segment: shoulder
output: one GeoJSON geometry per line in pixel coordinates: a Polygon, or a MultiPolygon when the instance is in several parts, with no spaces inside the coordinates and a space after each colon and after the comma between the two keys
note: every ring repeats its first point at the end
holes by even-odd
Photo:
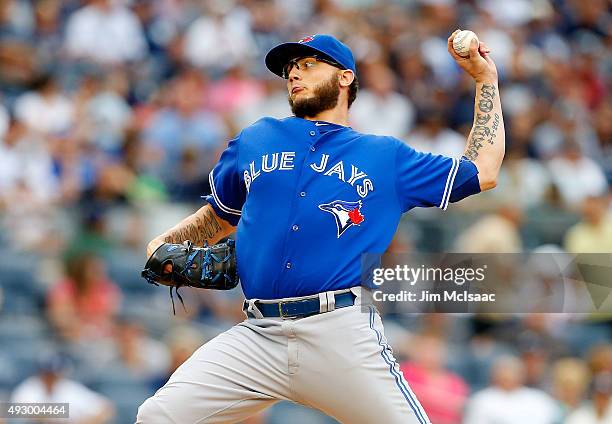
{"type": "Polygon", "coordinates": [[[378,145],[382,145],[399,150],[405,150],[411,152],[415,151],[413,147],[412,147],[404,141],[397,138],[398,137],[384,135],[364,134],[356,133],[361,135],[364,139],[369,140],[378,144],[378,145]]]}
{"type": "Polygon", "coordinates": [[[357,131],[350,128],[348,135],[353,138],[357,140],[361,143],[366,143],[378,149],[392,150],[396,151],[403,147],[401,146],[412,149],[400,140],[392,136],[361,133],[357,131]]]}
{"type": "Polygon", "coordinates": [[[292,116],[284,118],[263,117],[243,129],[237,137],[243,141],[246,140],[260,140],[265,137],[268,140],[275,137],[286,137],[287,132],[298,132],[308,127],[308,121],[303,120],[292,116]]]}
{"type": "Polygon", "coordinates": [[[245,128],[258,128],[276,126],[288,125],[291,123],[292,117],[280,118],[276,118],[267,116],[259,119],[249,126],[245,128]]]}
{"type": "Polygon", "coordinates": [[[245,127],[241,130],[230,140],[229,145],[235,148],[242,149],[250,141],[254,142],[268,136],[272,130],[276,125],[273,118],[263,117],[250,125],[245,127]]]}
{"type": "Polygon", "coordinates": [[[279,119],[271,117],[263,117],[258,120],[250,125],[246,127],[241,131],[239,135],[249,135],[260,134],[264,132],[283,127],[289,125],[287,122],[288,118],[279,119]]]}

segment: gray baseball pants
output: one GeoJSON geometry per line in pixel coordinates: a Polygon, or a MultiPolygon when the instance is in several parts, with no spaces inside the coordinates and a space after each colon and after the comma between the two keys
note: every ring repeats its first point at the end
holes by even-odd
{"type": "MultiPolygon", "coordinates": [[[[249,318],[206,343],[175,371],[166,384],[140,406],[137,417],[137,424],[161,424],[232,423],[240,421],[282,400],[289,400],[321,411],[343,423],[352,424],[384,423],[389,424],[430,424],[429,419],[405,380],[386,340],[381,319],[375,308],[361,298],[361,288],[353,288],[357,298],[354,306],[334,310],[334,292],[320,294],[321,309],[329,312],[298,319],[264,318],[249,318]]],[[[249,308],[250,312],[257,312],[251,300],[249,308]]]]}

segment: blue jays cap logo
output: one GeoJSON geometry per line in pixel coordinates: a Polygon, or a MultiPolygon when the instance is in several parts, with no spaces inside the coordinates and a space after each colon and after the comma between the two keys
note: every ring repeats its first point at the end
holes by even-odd
{"type": "Polygon", "coordinates": [[[329,203],[319,205],[319,209],[330,213],[334,216],[337,227],[337,236],[338,238],[349,228],[354,225],[360,225],[366,218],[361,214],[362,202],[361,200],[357,201],[348,201],[336,200],[329,203]]]}
{"type": "Polygon", "coordinates": [[[310,35],[312,36],[307,36],[299,40],[298,43],[306,43],[314,40],[315,35],[310,35]]]}

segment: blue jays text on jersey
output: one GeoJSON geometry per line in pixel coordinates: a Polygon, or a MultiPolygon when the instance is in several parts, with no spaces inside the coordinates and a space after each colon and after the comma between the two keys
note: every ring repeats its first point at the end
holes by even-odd
{"type": "MultiPolygon", "coordinates": [[[[336,176],[341,180],[353,186],[357,183],[356,188],[358,195],[365,198],[369,192],[374,189],[372,180],[368,178],[366,173],[361,171],[354,165],[350,163],[350,175],[347,180],[344,169],[344,161],[340,160],[332,166],[328,166],[329,154],[322,154],[319,163],[311,163],[310,168],[317,172],[327,176],[336,176]],[[363,183],[358,183],[359,179],[363,179],[363,183]]],[[[279,170],[290,170],[294,169],[294,160],[296,152],[290,152],[284,151],[270,154],[266,154],[261,157],[261,164],[256,164],[255,160],[249,163],[249,170],[244,170],[244,181],[248,193],[252,182],[261,175],[261,172],[267,173],[279,170]]]]}
{"type": "Polygon", "coordinates": [[[470,161],[417,152],[398,139],[390,137],[361,134],[348,127],[330,123],[291,117],[283,119],[263,118],[245,129],[231,141],[209,176],[212,194],[205,197],[219,216],[237,227],[236,247],[239,273],[246,299],[273,299],[301,296],[359,285],[361,276],[360,262],[362,253],[383,253],[390,244],[402,214],[412,208],[436,206],[445,209],[449,203],[480,191],[475,164],[470,161]]]}

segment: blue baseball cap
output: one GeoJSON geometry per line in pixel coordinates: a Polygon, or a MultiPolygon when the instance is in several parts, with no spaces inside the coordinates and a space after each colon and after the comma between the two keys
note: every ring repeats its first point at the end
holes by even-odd
{"type": "Polygon", "coordinates": [[[289,42],[278,45],[270,50],[265,57],[265,62],[268,69],[275,74],[284,78],[283,71],[286,64],[291,60],[296,58],[314,55],[327,60],[338,63],[345,69],[350,69],[356,76],[356,67],[353,55],[349,47],[331,35],[321,34],[308,36],[303,38],[297,42],[289,42]]]}

